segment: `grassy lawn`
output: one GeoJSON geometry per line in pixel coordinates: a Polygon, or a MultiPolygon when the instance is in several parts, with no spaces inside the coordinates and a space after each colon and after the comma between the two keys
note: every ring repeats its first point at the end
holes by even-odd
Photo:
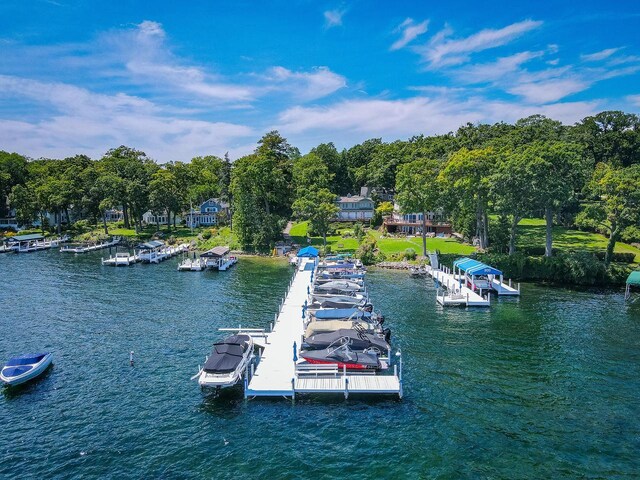
{"type": "MultiPolygon", "coordinates": [[[[568,228],[555,226],[553,229],[553,247],[562,250],[572,250],[605,251],[608,241],[606,237],[600,234],[575,230],[568,228]]],[[[546,234],[545,221],[542,219],[523,219],[519,224],[517,245],[523,247],[544,247],[546,234]]],[[[628,253],[635,253],[635,263],[640,263],[640,249],[621,242],[616,243],[615,252],[628,253]]]]}
{"type": "MultiPolygon", "coordinates": [[[[378,243],[378,248],[387,255],[402,253],[408,248],[411,248],[420,254],[422,250],[422,237],[406,238],[382,237],[379,231],[368,230],[367,234],[375,237],[378,243]]],[[[427,249],[432,250],[439,250],[443,253],[451,253],[464,255],[474,252],[475,248],[469,245],[463,244],[454,239],[436,238],[427,238],[427,249]]],[[[330,245],[333,252],[355,252],[358,247],[358,243],[356,239],[352,237],[345,238],[339,235],[327,237],[327,245],[330,245]]],[[[308,222],[300,222],[293,226],[290,233],[294,242],[303,245],[307,245],[307,236],[308,222]]],[[[311,240],[313,246],[323,246],[323,241],[321,237],[312,237],[311,240]]],[[[345,228],[341,233],[351,232],[350,228],[345,228]]]]}

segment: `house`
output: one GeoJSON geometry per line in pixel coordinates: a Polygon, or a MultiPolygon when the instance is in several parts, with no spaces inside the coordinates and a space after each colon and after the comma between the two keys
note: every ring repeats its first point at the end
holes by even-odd
{"type": "Polygon", "coordinates": [[[105,211],[105,218],[107,222],[112,222],[123,221],[124,219],[124,215],[122,210],[116,209],[110,209],[105,211]]]}
{"type": "Polygon", "coordinates": [[[218,199],[211,198],[201,204],[199,209],[193,209],[185,215],[185,219],[187,227],[210,226],[218,225],[220,214],[224,214],[228,219],[229,211],[229,204],[218,199]]]}
{"type": "MultiPolygon", "coordinates": [[[[156,216],[155,214],[150,211],[148,211],[143,214],[142,219],[143,223],[149,225],[168,225],[169,221],[166,211],[156,216]]],[[[177,224],[182,222],[181,217],[176,215],[175,218],[175,223],[177,224]]],[[[174,223],[174,217],[172,214],[171,219],[171,223],[174,223]]]]}
{"type": "Polygon", "coordinates": [[[336,204],[339,209],[336,219],[338,221],[369,221],[372,219],[374,212],[374,202],[368,195],[368,190],[366,186],[361,189],[361,195],[350,195],[338,197],[336,204]]]}
{"type": "MultiPolygon", "coordinates": [[[[398,204],[394,204],[394,210],[392,214],[384,218],[383,225],[386,231],[390,233],[421,234],[423,226],[423,213],[413,213],[401,214],[398,204]]],[[[452,232],[452,225],[447,221],[442,210],[434,212],[426,212],[426,232],[436,235],[444,234],[449,236],[452,232]]]]}

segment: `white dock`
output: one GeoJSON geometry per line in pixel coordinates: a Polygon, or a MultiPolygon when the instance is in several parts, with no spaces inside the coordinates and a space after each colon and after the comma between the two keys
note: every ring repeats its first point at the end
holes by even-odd
{"type": "Polygon", "coordinates": [[[395,394],[402,396],[402,385],[401,368],[399,374],[395,365],[392,374],[382,374],[372,373],[364,374],[341,371],[335,366],[325,366],[309,365],[301,359],[294,361],[294,341],[299,350],[304,330],[302,307],[307,296],[307,287],[311,285],[312,271],[304,268],[314,263],[313,259],[302,259],[291,283],[286,297],[281,306],[272,330],[267,336],[265,347],[260,360],[245,390],[245,397],[295,397],[296,393],[338,393],[346,396],[350,393],[395,394]]]}
{"type": "Polygon", "coordinates": [[[112,247],[118,245],[122,239],[119,237],[115,237],[114,239],[108,242],[104,242],[97,244],[82,246],[64,246],[59,250],[64,253],[73,253],[75,254],[86,253],[112,247]]]}
{"type": "Polygon", "coordinates": [[[127,252],[121,252],[114,255],[115,256],[110,256],[108,259],[102,258],[101,263],[106,266],[116,266],[114,267],[123,266],[128,266],[133,265],[139,261],[139,256],[135,252],[131,254],[127,252]]]}
{"type": "Polygon", "coordinates": [[[519,282],[517,288],[512,287],[510,279],[508,284],[498,279],[491,279],[491,284],[492,288],[496,291],[498,295],[515,296],[520,295],[520,284],[519,282]]]}
{"type": "Polygon", "coordinates": [[[486,307],[490,306],[490,297],[484,298],[457,280],[453,274],[445,267],[441,267],[444,269],[436,269],[430,268],[428,272],[431,277],[439,283],[442,288],[442,294],[436,293],[436,299],[438,303],[444,306],[477,306],[486,307]]]}

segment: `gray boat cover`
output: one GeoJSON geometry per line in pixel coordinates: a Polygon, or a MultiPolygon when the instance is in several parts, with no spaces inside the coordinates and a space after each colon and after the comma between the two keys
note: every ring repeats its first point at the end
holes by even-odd
{"type": "Polygon", "coordinates": [[[204,366],[204,371],[210,373],[229,373],[234,371],[243,360],[248,348],[250,337],[246,335],[234,335],[227,338],[223,341],[215,344],[212,352],[204,366]]]}

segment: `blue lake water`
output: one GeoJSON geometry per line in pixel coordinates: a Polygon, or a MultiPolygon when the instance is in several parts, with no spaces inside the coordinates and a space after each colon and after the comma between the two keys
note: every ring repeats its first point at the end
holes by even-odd
{"type": "Polygon", "coordinates": [[[0,478],[563,478],[638,478],[640,468],[640,302],[626,306],[621,293],[565,290],[523,284],[522,299],[499,300],[486,310],[442,309],[436,305],[432,281],[410,278],[405,272],[373,271],[367,277],[372,298],[393,331],[393,344],[403,349],[405,398],[321,397],[245,401],[239,389],[217,397],[202,394],[196,383],[189,380],[219,335],[217,327],[234,326],[269,327],[292,272],[284,262],[245,257],[229,272],[176,272],[177,258],[162,264],[116,268],[100,266],[100,253],[74,256],[51,251],[24,255],[0,254],[0,326],[0,359],[28,351],[53,350],[56,363],[43,379],[14,391],[5,389],[0,397],[0,478]],[[129,367],[129,350],[135,351],[135,367],[129,367]]]}

